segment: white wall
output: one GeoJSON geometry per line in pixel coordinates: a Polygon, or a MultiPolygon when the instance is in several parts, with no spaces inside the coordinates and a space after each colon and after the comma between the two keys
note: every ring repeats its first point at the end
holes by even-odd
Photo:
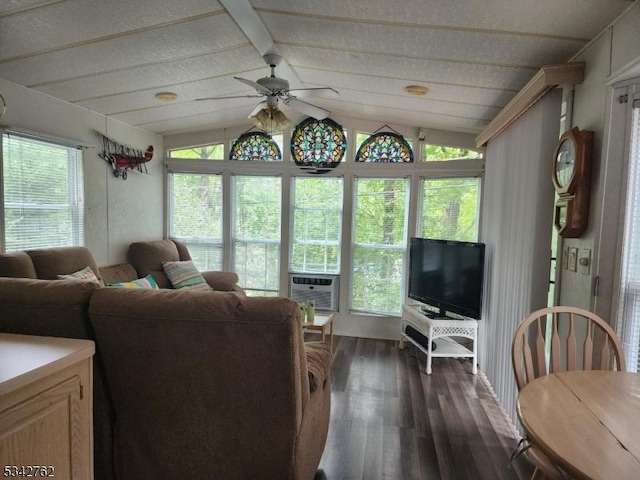
{"type": "Polygon", "coordinates": [[[97,147],[84,149],[85,199],[86,204],[85,225],[86,246],[90,249],[99,265],[126,261],[126,247],[134,241],[163,238],[163,170],[162,163],[163,141],[161,136],[107,118],[102,115],[1,79],[0,90],[7,103],[6,113],[0,121],[3,126],[40,133],[44,136],[62,137],[97,147]],[[113,139],[125,145],[143,149],[152,144],[155,152],[153,159],[147,164],[149,175],[130,173],[126,181],[114,177],[110,165],[98,156],[100,143],[94,131],[105,133],[113,139]]]}
{"type": "Polygon", "coordinates": [[[633,68],[639,75],[640,49],[640,4],[636,2],[633,7],[626,12],[593,42],[575,57],[574,61],[584,61],[586,66],[584,83],[576,86],[575,91],[572,126],[594,131],[591,195],[588,228],[580,238],[563,240],[565,246],[591,250],[593,261],[590,275],[561,269],[559,303],[593,310],[605,319],[611,318],[612,299],[616,284],[616,267],[618,260],[617,248],[619,229],[619,213],[621,186],[625,180],[622,155],[607,156],[608,126],[608,113],[611,107],[611,89],[609,84],[615,79],[630,74],[633,68]],[[595,277],[599,277],[598,296],[594,296],[595,277]]]}

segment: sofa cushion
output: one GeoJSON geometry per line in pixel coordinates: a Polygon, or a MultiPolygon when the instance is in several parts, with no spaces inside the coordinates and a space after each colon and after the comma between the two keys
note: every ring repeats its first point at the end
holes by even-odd
{"type": "Polygon", "coordinates": [[[103,266],[99,267],[100,276],[105,284],[107,285],[115,283],[128,282],[139,278],[137,273],[133,266],[129,263],[121,263],[119,264],[103,266]]]}
{"type": "Polygon", "coordinates": [[[200,273],[191,260],[186,261],[168,261],[162,262],[163,269],[174,289],[187,288],[196,288],[204,290],[211,290],[211,288],[206,282],[204,278],[200,273]]]}
{"type": "Polygon", "coordinates": [[[116,283],[108,284],[108,287],[113,288],[118,288],[141,289],[157,289],[159,288],[153,277],[151,275],[147,275],[146,277],[127,282],[120,282],[116,283]]]}
{"type": "Polygon", "coordinates": [[[58,275],[58,279],[63,279],[76,280],[96,283],[100,284],[99,280],[91,268],[88,266],[78,271],[68,274],[58,275]]]}
{"type": "Polygon", "coordinates": [[[92,254],[86,247],[62,247],[32,250],[25,252],[31,257],[38,279],[53,280],[58,279],[58,275],[70,274],[78,271],[88,266],[92,269],[97,278],[100,280],[98,269],[92,254]]]}
{"type": "Polygon", "coordinates": [[[10,253],[4,254],[0,254],[0,277],[27,278],[35,279],[37,276],[32,260],[27,253],[21,251],[21,252],[10,253]]]}
{"type": "Polygon", "coordinates": [[[128,260],[137,272],[139,279],[151,274],[160,288],[171,288],[171,284],[164,271],[162,265],[162,261],[177,261],[181,260],[176,244],[170,240],[159,240],[157,241],[135,242],[130,245],[128,251],[128,260]]]}
{"type": "Polygon", "coordinates": [[[201,273],[205,280],[214,290],[225,291],[233,291],[237,286],[238,280],[238,276],[235,272],[215,271],[206,271],[201,273]]]}

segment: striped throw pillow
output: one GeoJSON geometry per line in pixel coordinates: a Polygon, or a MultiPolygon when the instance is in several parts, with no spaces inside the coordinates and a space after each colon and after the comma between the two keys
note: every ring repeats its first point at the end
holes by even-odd
{"type": "Polygon", "coordinates": [[[206,290],[210,290],[206,281],[195,266],[191,260],[186,261],[168,261],[162,262],[163,269],[174,289],[186,288],[188,287],[206,290]]]}
{"type": "Polygon", "coordinates": [[[159,289],[157,284],[153,277],[149,273],[146,277],[135,280],[128,282],[122,282],[109,284],[108,287],[113,288],[141,289],[159,289]]]}

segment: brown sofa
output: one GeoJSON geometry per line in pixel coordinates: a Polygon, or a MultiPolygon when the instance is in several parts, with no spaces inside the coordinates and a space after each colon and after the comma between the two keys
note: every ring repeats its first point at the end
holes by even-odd
{"type": "Polygon", "coordinates": [[[292,300],[281,298],[257,299],[231,293],[176,290],[137,290],[102,288],[97,284],[68,280],[44,280],[32,277],[55,278],[89,266],[101,277],[104,270],[97,268],[89,251],[79,246],[0,255],[0,277],[26,277],[22,278],[0,278],[0,331],[4,332],[94,339],[97,351],[94,360],[94,425],[95,479],[100,480],[147,478],[236,478],[313,479],[325,443],[329,417],[329,380],[331,355],[327,344],[303,343],[298,307],[292,300]],[[206,476],[201,472],[217,472],[206,476]]]}
{"type": "Polygon", "coordinates": [[[103,360],[115,412],[115,469],[118,480],[194,478],[231,479],[313,480],[325,443],[329,423],[331,351],[326,343],[304,343],[298,305],[288,298],[254,298],[219,292],[101,289],[93,293],[89,312],[103,360]]]}
{"type": "MultiPolygon", "coordinates": [[[[192,260],[187,247],[181,242],[169,239],[155,241],[135,242],[130,245],[127,254],[128,263],[100,267],[100,276],[105,284],[125,282],[144,277],[150,274],[154,279],[160,288],[171,288],[170,282],[163,270],[162,261],[181,261],[192,260]]],[[[202,275],[210,286],[215,290],[224,291],[234,291],[244,294],[243,289],[237,284],[238,280],[237,274],[233,272],[211,271],[203,271],[202,275]]]]}
{"type": "MultiPolygon", "coordinates": [[[[54,280],[60,274],[69,274],[90,266],[97,276],[99,272],[92,254],[84,247],[66,247],[60,248],[41,249],[0,255],[0,332],[96,340],[93,329],[88,320],[88,309],[91,296],[100,286],[96,283],[67,280],[54,280]]],[[[113,414],[98,347],[94,360],[93,379],[94,463],[94,480],[114,480],[112,441],[113,414]]]]}

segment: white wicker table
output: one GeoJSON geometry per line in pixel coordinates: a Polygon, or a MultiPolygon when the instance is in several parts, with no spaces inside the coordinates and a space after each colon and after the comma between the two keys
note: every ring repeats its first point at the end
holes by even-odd
{"type": "Polygon", "coordinates": [[[402,309],[401,330],[400,349],[404,348],[404,342],[409,341],[426,354],[426,374],[432,374],[432,357],[445,357],[472,358],[472,373],[477,375],[477,331],[478,325],[477,320],[469,319],[460,320],[456,319],[430,318],[421,311],[421,305],[411,304],[405,304],[402,309]],[[405,329],[409,325],[428,338],[428,348],[426,348],[405,333],[405,329]],[[468,338],[472,340],[471,350],[456,341],[451,336],[468,338]],[[434,352],[433,348],[434,339],[442,339],[436,343],[437,347],[434,352]]]}

